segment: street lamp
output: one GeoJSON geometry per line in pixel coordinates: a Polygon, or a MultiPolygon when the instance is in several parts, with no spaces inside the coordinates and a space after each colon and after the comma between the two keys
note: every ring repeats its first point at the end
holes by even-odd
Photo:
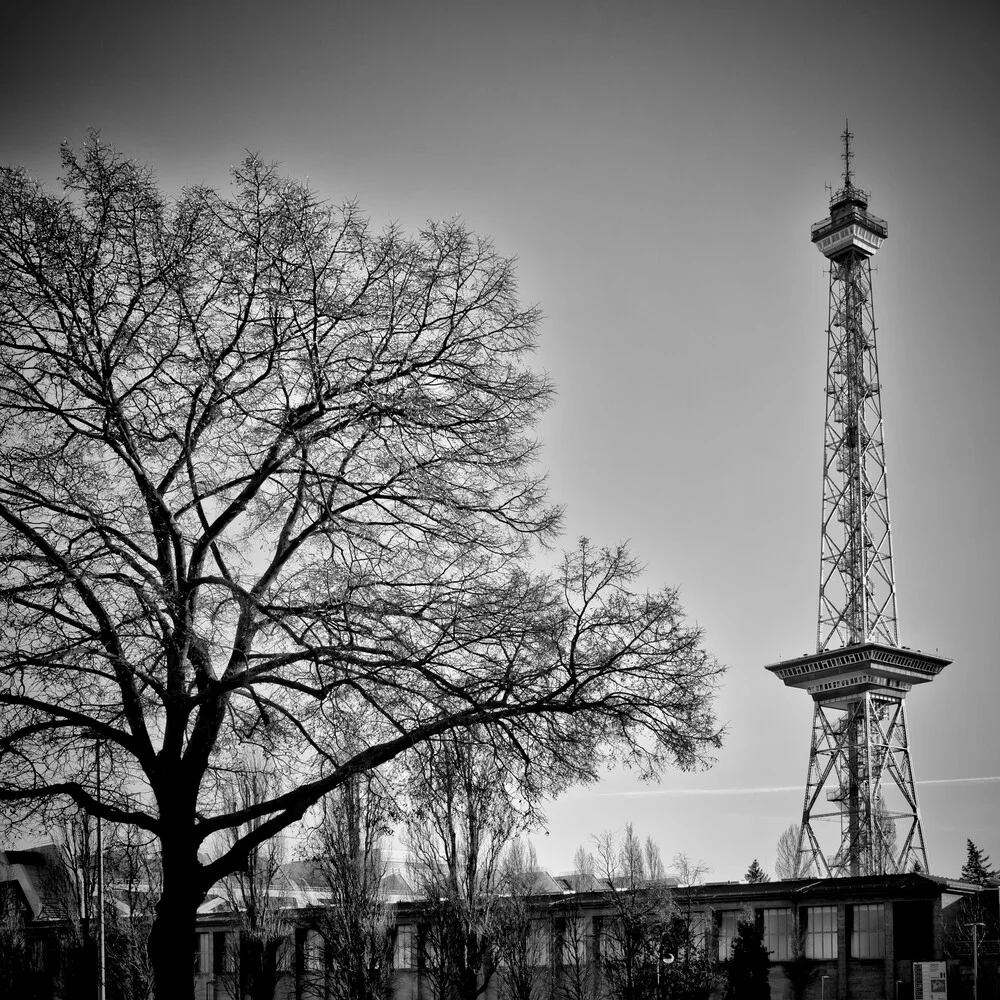
{"type": "Polygon", "coordinates": [[[978,996],[978,928],[982,927],[985,928],[985,923],[981,922],[969,922],[964,925],[971,928],[973,940],[973,972],[974,970],[972,1000],[977,1000],[978,996]]]}
{"type": "MultiPolygon", "coordinates": [[[[661,995],[661,967],[665,965],[670,965],[675,961],[675,957],[672,953],[668,953],[664,956],[661,949],[658,955],[657,968],[657,986],[656,991],[658,999],[661,995]]],[[[661,948],[662,950],[662,941],[661,948]]]]}
{"type": "MultiPolygon", "coordinates": [[[[102,820],[99,812],[96,817],[97,883],[98,962],[97,1000],[105,1000],[106,994],[106,935],[104,905],[105,882],[102,820]]],[[[98,804],[101,804],[102,790],[101,753],[101,738],[97,736],[95,744],[96,782],[96,796],[98,804]]]]}

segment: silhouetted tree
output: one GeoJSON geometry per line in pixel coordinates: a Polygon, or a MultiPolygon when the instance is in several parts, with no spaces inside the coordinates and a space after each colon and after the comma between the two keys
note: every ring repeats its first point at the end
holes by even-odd
{"type": "Polygon", "coordinates": [[[807,956],[805,928],[796,919],[793,925],[791,937],[791,958],[784,963],[785,975],[790,984],[794,1000],[802,1000],[810,983],[816,978],[817,972],[816,962],[807,956]]]}
{"type": "Polygon", "coordinates": [[[497,994],[500,1000],[536,1000],[549,994],[549,965],[551,938],[551,927],[547,912],[539,913],[536,908],[537,897],[541,889],[543,874],[539,871],[535,848],[518,837],[510,843],[501,861],[497,888],[499,895],[493,914],[492,933],[498,969],[497,980],[497,994]]]}
{"type": "Polygon", "coordinates": [[[153,976],[148,947],[148,943],[160,890],[158,858],[151,835],[134,827],[112,827],[105,841],[106,917],[106,971],[108,1000],[148,1000],[152,992],[153,976]]]}
{"type": "Polygon", "coordinates": [[[690,886],[702,884],[705,876],[713,870],[701,859],[695,860],[685,852],[678,852],[673,858],[671,864],[681,886],[690,886]]]}
{"type": "Polygon", "coordinates": [[[0,1000],[35,1000],[49,993],[34,960],[26,932],[27,916],[23,901],[17,893],[8,890],[7,886],[0,886],[0,1000]]]}
{"type": "Polygon", "coordinates": [[[745,875],[745,880],[749,883],[764,883],[770,881],[770,877],[755,858],[751,863],[745,875]]]}
{"type": "Polygon", "coordinates": [[[391,914],[383,885],[388,869],[387,838],[392,832],[392,823],[398,816],[392,796],[374,774],[359,775],[333,793],[323,804],[322,820],[310,838],[313,860],[327,897],[318,924],[326,945],[325,976],[321,969],[314,982],[309,982],[303,994],[335,1000],[387,1000],[392,994],[391,914]]]}
{"type": "Polygon", "coordinates": [[[234,169],[231,194],[193,187],[168,204],[146,170],[91,136],[80,153],[63,147],[62,195],[52,195],[18,167],[0,170],[0,587],[5,623],[0,652],[0,797],[6,811],[59,813],[67,803],[156,837],[163,882],[149,944],[158,1000],[177,1000],[194,992],[188,963],[177,961],[176,941],[191,938],[198,906],[218,881],[245,868],[252,854],[345,782],[456,728],[480,725],[500,760],[530,760],[532,745],[548,745],[589,775],[621,755],[648,772],[700,762],[720,740],[710,703],[719,668],[701,647],[701,631],[684,623],[677,592],[637,593],[638,565],[624,549],[599,550],[583,544],[549,575],[535,573],[528,558],[535,541],[553,539],[560,513],[546,502],[533,432],[553,390],[526,366],[539,314],[518,304],[513,263],[457,223],[432,224],[412,239],[391,228],[374,234],[355,206],[337,209],[253,156],[234,169]],[[255,744],[288,777],[280,790],[250,805],[232,807],[222,792],[245,744],[255,744]],[[224,851],[205,863],[198,851],[224,830],[239,831],[224,851]],[[99,796],[90,752],[96,737],[108,761],[99,796]]]}
{"type": "Polygon", "coordinates": [[[743,919],[737,923],[737,935],[733,945],[732,956],[728,966],[728,985],[726,995],[729,1000],[770,1000],[769,969],[770,965],[769,954],[763,942],[763,930],[754,919],[743,919]]]}
{"type": "Polygon", "coordinates": [[[407,823],[407,853],[411,877],[425,895],[425,966],[436,1000],[475,1000],[487,990],[497,968],[494,917],[499,898],[502,858],[514,837],[524,829],[526,816],[515,807],[513,794],[479,730],[451,734],[429,742],[408,758],[411,813],[407,823]]]}
{"type": "MultiPolygon", "coordinates": [[[[282,900],[275,896],[273,890],[282,864],[287,861],[281,840],[273,838],[257,845],[247,853],[243,868],[225,879],[221,887],[234,916],[239,939],[228,956],[235,993],[242,1000],[273,1000],[285,970],[285,955],[293,929],[282,900]]],[[[273,764],[264,762],[258,754],[251,752],[244,757],[241,768],[232,775],[226,793],[228,811],[232,813],[250,809],[259,802],[279,794],[282,781],[273,764]]],[[[235,840],[248,836],[263,820],[253,817],[244,825],[224,832],[222,850],[227,850],[235,840]]]]}
{"type": "Polygon", "coordinates": [[[595,974],[597,945],[594,935],[594,921],[592,913],[581,905],[578,894],[593,891],[595,887],[595,858],[581,845],[575,852],[573,861],[574,871],[570,879],[571,894],[560,907],[561,927],[560,969],[554,987],[554,996],[559,1000],[593,1000],[596,994],[597,978],[595,974]]]}
{"type": "Polygon", "coordinates": [[[960,874],[963,880],[976,883],[982,885],[989,881],[997,878],[997,872],[991,866],[990,859],[971,839],[967,839],[967,857],[960,874]]]}
{"type": "Polygon", "coordinates": [[[992,945],[1000,936],[998,924],[997,893],[989,884],[998,878],[998,872],[992,868],[990,858],[969,838],[967,842],[967,857],[959,875],[963,880],[977,884],[983,888],[980,892],[963,898],[956,917],[945,921],[946,952],[952,954],[968,954],[972,952],[974,935],[978,947],[983,947],[988,941],[992,945]]]}
{"type": "Polygon", "coordinates": [[[597,840],[596,875],[605,888],[605,899],[609,914],[602,918],[599,945],[599,955],[604,988],[612,1000],[640,1000],[655,992],[658,965],[663,951],[663,940],[675,913],[659,848],[649,837],[642,843],[629,823],[620,839],[607,832],[597,840]]]}

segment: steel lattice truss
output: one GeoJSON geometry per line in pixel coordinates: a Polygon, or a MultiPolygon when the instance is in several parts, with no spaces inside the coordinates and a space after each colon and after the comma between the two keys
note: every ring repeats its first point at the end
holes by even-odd
{"type": "Polygon", "coordinates": [[[865,694],[841,712],[816,701],[814,708],[812,741],[799,848],[802,873],[813,872],[819,876],[883,874],[913,870],[917,865],[925,872],[929,871],[911,765],[904,701],[865,694]],[[823,849],[816,825],[823,820],[840,824],[840,842],[835,854],[828,856],[823,849]]]}
{"type": "Polygon", "coordinates": [[[855,249],[831,263],[830,277],[821,564],[817,650],[867,641],[897,645],[896,595],[893,568],[870,262],[867,255],[855,249]]]}
{"type": "Polygon", "coordinates": [[[826,397],[820,575],[816,653],[770,668],[787,684],[807,691],[814,700],[813,731],[799,845],[799,868],[821,876],[873,874],[928,867],[910,759],[903,699],[913,684],[931,680],[948,660],[899,648],[896,600],[870,260],[889,234],[886,222],[868,211],[868,195],[852,183],[850,131],[844,127],[844,185],[831,196],[830,216],[812,227],[811,240],[830,262],[826,397]],[[830,838],[824,853],[817,829],[823,819],[840,823],[840,842],[830,838]]]}

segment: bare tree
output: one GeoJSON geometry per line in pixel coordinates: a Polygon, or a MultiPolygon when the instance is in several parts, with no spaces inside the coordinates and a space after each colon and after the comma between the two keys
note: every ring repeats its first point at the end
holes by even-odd
{"type": "Polygon", "coordinates": [[[160,879],[155,843],[151,835],[134,827],[112,827],[106,840],[104,869],[106,881],[106,962],[108,995],[111,1000],[147,1000],[152,995],[153,975],[148,948],[148,943],[160,890],[160,879]]]}
{"type": "Polygon", "coordinates": [[[40,975],[33,962],[26,934],[27,917],[23,905],[15,893],[0,891],[0,999],[5,1000],[20,1000],[41,995],[40,975]]]}
{"type": "MultiPolygon", "coordinates": [[[[247,854],[243,868],[226,878],[220,885],[233,914],[239,941],[228,956],[235,995],[246,1000],[273,1000],[284,972],[283,953],[293,928],[281,899],[273,894],[278,874],[286,858],[281,839],[272,838],[254,846],[247,854]]],[[[244,759],[241,769],[232,774],[225,796],[227,809],[233,813],[251,809],[255,804],[280,794],[281,781],[272,766],[266,766],[257,754],[250,754],[244,759]]],[[[263,820],[256,816],[239,827],[223,831],[222,852],[229,850],[233,842],[249,836],[263,820]]]]}
{"type": "Polygon", "coordinates": [[[84,991],[96,992],[98,973],[98,939],[101,914],[108,911],[98,883],[98,862],[96,825],[93,818],[81,810],[75,809],[67,815],[63,825],[60,864],[46,866],[47,897],[62,919],[56,931],[60,956],[57,972],[64,981],[81,985],[84,991]]]}
{"type": "Polygon", "coordinates": [[[596,946],[592,913],[580,904],[579,893],[594,891],[595,884],[595,858],[581,845],[576,850],[573,861],[574,871],[569,883],[574,894],[560,908],[561,917],[560,940],[560,965],[554,993],[558,1000],[594,1000],[597,985],[595,971],[596,946]]]}
{"type": "Polygon", "coordinates": [[[804,863],[799,851],[800,833],[801,828],[799,824],[793,822],[781,834],[776,844],[775,877],[780,880],[793,879],[806,877],[808,865],[804,863]]]}
{"type": "Polygon", "coordinates": [[[641,1000],[655,992],[663,939],[668,930],[674,911],[659,850],[649,837],[643,845],[629,823],[620,841],[609,832],[601,836],[597,844],[597,875],[606,887],[605,897],[611,912],[603,921],[600,933],[599,958],[604,987],[613,1000],[641,1000]]]}
{"type": "Polygon", "coordinates": [[[435,739],[410,757],[411,816],[407,825],[408,861],[412,876],[426,898],[425,965],[437,1000],[474,1000],[487,990],[497,967],[494,924],[503,855],[511,841],[524,828],[525,818],[515,807],[513,795],[488,743],[482,743],[482,731],[471,730],[435,739]]]}
{"type": "Polygon", "coordinates": [[[382,784],[377,774],[358,775],[335,791],[323,804],[322,820],[311,838],[312,858],[327,897],[318,926],[325,941],[327,973],[320,989],[306,990],[306,995],[317,994],[335,1000],[389,1000],[392,994],[391,914],[383,886],[388,860],[385,845],[397,814],[391,794],[382,784]]]}
{"type": "Polygon", "coordinates": [[[495,908],[492,933],[499,969],[497,994],[500,1000],[536,1000],[549,993],[550,973],[551,924],[545,912],[538,913],[537,897],[542,890],[543,875],[539,870],[534,846],[517,838],[510,842],[501,863],[498,884],[499,897],[495,908]]]}
{"type": "Polygon", "coordinates": [[[676,874],[680,885],[685,886],[701,885],[706,875],[711,873],[712,869],[701,859],[694,860],[685,852],[678,852],[673,858],[671,863],[676,874]]]}
{"type": "Polygon", "coordinates": [[[546,502],[533,428],[551,397],[551,386],[526,366],[539,315],[517,302],[513,263],[456,223],[430,225],[412,240],[393,229],[374,234],[356,208],[335,209],[253,156],[234,170],[231,194],[194,187],[168,205],[148,172],[91,136],[80,153],[63,149],[63,194],[51,195],[21,169],[0,170],[0,589],[6,619],[0,651],[0,800],[24,813],[58,813],[67,803],[157,837],[163,881],[150,943],[157,997],[172,1000],[193,993],[188,968],[176,959],[177,937],[193,931],[197,908],[213,885],[246,866],[252,853],[343,783],[459,726],[484,725],[498,754],[517,757],[526,738],[558,747],[571,764],[595,775],[609,758],[628,757],[646,773],[702,762],[720,740],[710,704],[719,669],[684,618],[676,592],[636,593],[639,567],[626,551],[580,547],[551,575],[534,574],[527,559],[535,541],[552,539],[560,514],[546,502]],[[226,780],[246,742],[256,743],[290,778],[280,792],[245,807],[226,804],[226,780]],[[199,849],[223,830],[242,830],[221,855],[203,863],[199,849]],[[87,755],[97,737],[108,759],[101,796],[87,755]]]}
{"type": "Polygon", "coordinates": [[[873,833],[874,841],[872,853],[873,874],[896,873],[898,844],[895,818],[883,797],[880,793],[875,799],[873,809],[873,833]]]}
{"type": "Polygon", "coordinates": [[[32,967],[39,964],[38,955],[28,962],[23,913],[9,900],[0,899],[0,906],[6,906],[0,937],[0,952],[11,953],[6,967],[15,996],[34,997],[43,970],[48,983],[42,992],[68,996],[89,995],[97,991],[102,916],[106,953],[102,971],[108,1000],[146,1000],[151,992],[147,946],[151,911],[155,903],[156,879],[147,867],[148,857],[143,844],[125,838],[136,833],[104,825],[102,843],[104,881],[99,881],[98,840],[94,818],[78,811],[67,816],[57,844],[46,844],[29,853],[36,855],[38,884],[46,921],[45,948],[58,952],[58,962],[47,961],[31,976],[32,967]],[[24,973],[35,979],[33,986],[24,978],[24,973]]]}
{"type": "MultiPolygon", "coordinates": [[[[701,1000],[716,991],[722,980],[715,954],[707,948],[704,932],[703,917],[695,911],[692,894],[687,893],[684,908],[674,907],[666,937],[670,952],[676,960],[661,970],[664,981],[664,992],[674,1000],[701,1000]]],[[[680,885],[691,886],[703,884],[705,876],[713,870],[701,859],[694,859],[685,852],[678,852],[671,861],[680,885]]]]}

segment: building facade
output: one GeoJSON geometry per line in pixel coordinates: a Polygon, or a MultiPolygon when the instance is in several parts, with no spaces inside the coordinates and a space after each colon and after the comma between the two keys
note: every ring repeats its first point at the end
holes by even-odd
{"type": "MultiPolygon", "coordinates": [[[[637,906],[631,911],[656,929],[663,964],[659,983],[650,977],[648,942],[645,975],[635,996],[677,1000],[677,970],[689,962],[713,969],[712,987],[701,996],[724,996],[726,968],[741,921],[757,927],[768,953],[771,1000],[933,1000],[914,990],[914,963],[944,962],[950,1000],[971,1000],[976,985],[979,1000],[998,1000],[997,965],[1000,942],[996,889],[918,873],[757,883],[718,883],[681,888],[672,878],[636,890],[542,873],[527,901],[524,941],[529,980],[502,957],[489,968],[482,1000],[503,1000],[527,995],[538,1000],[619,1000],[621,991],[615,977],[628,957],[619,928],[631,918],[623,907],[624,894],[635,891],[637,906]]],[[[22,950],[21,986],[12,993],[13,979],[0,983],[0,993],[39,1000],[82,996],[80,966],[88,961],[69,947],[82,938],[80,926],[65,898],[66,874],[58,871],[61,853],[51,848],[0,855],[0,895],[7,929],[19,921],[22,950]]],[[[331,995],[333,951],[323,937],[325,897],[322,885],[311,883],[307,866],[297,863],[274,888],[274,903],[283,913],[285,933],[275,954],[276,1000],[315,1000],[331,995]]],[[[431,903],[415,896],[398,873],[391,877],[386,957],[397,1000],[437,1000],[440,994],[431,903]]],[[[178,959],[192,961],[196,1000],[225,1000],[239,996],[240,920],[221,894],[202,906],[193,945],[178,942],[178,959]]],[[[9,940],[0,941],[0,974],[14,959],[9,940]]]]}
{"type": "MultiPolygon", "coordinates": [[[[972,998],[972,948],[964,926],[967,909],[984,894],[963,881],[913,874],[757,883],[721,883],[687,887],[669,886],[670,911],[688,927],[695,947],[718,964],[717,998],[725,994],[725,972],[741,920],[759,927],[770,958],[771,1000],[914,1000],[913,969],[914,962],[946,962],[951,1000],[972,998]]],[[[579,892],[561,888],[532,896],[532,946],[537,966],[531,993],[540,1000],[578,998],[582,984],[595,1000],[616,996],[608,966],[621,959],[621,946],[612,930],[617,918],[610,888],[579,892]]],[[[397,1000],[433,1000],[437,995],[433,944],[424,900],[410,899],[394,903],[392,941],[393,983],[397,1000]]],[[[313,927],[319,923],[317,907],[301,907],[282,963],[285,973],[280,990],[282,998],[319,996],[325,971],[323,944],[313,927]]],[[[217,1000],[229,995],[223,955],[232,932],[222,911],[205,917],[197,945],[202,970],[198,1000],[217,1000]],[[215,955],[214,971],[210,973],[206,962],[215,955]]],[[[991,919],[978,944],[980,987],[977,1000],[997,1000],[996,979],[997,950],[996,889],[986,891],[991,919]]],[[[509,971],[501,961],[491,975],[482,1000],[500,1000],[515,993],[508,982],[509,971]]],[[[673,960],[681,963],[688,957],[679,953],[673,960]]]]}

